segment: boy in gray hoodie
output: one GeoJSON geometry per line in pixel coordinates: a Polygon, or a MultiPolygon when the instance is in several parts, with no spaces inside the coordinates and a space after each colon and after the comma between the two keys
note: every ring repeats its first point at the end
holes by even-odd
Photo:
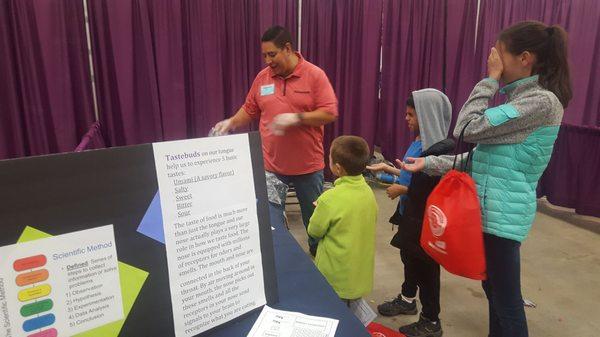
{"type": "MultiPolygon", "coordinates": [[[[390,243],[399,249],[404,268],[404,280],[401,292],[396,299],[379,305],[378,310],[382,315],[391,316],[402,314],[417,314],[415,297],[419,288],[419,298],[422,304],[422,311],[418,322],[401,327],[399,331],[410,337],[442,337],[441,323],[439,319],[440,305],[440,266],[424,252],[419,243],[424,211],[427,198],[440,179],[420,172],[408,176],[408,183],[402,185],[404,194],[400,204],[390,222],[399,226],[398,231],[390,243]]],[[[452,107],[447,97],[441,92],[435,89],[423,89],[413,92],[407,103],[407,122],[411,130],[417,134],[407,153],[408,157],[422,157],[430,155],[442,155],[451,153],[454,147],[454,141],[447,138],[451,120],[452,107]]],[[[368,167],[374,171],[381,170],[403,177],[410,173],[382,164],[368,167]]]]}

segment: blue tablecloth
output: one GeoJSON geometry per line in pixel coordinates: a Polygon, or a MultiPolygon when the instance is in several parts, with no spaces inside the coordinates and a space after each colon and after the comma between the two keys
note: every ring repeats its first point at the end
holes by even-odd
{"type": "MultiPolygon", "coordinates": [[[[284,225],[283,209],[270,204],[270,213],[271,223],[274,228],[273,235],[275,262],[279,294],[279,302],[272,306],[277,309],[300,312],[306,314],[338,319],[339,323],[335,337],[369,337],[370,335],[359,320],[352,314],[316,268],[314,264],[291,235],[284,225]]],[[[245,337],[258,317],[260,309],[240,319],[226,324],[210,332],[209,337],[245,337]]]]}

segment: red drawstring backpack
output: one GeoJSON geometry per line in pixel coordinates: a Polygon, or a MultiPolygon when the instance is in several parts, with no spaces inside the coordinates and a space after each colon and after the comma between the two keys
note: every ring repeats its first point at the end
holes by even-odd
{"type": "MultiPolygon", "coordinates": [[[[428,255],[446,269],[450,273],[476,280],[486,280],[486,267],[482,228],[481,209],[475,182],[466,171],[469,163],[472,159],[472,148],[462,168],[462,172],[455,169],[457,154],[454,161],[453,169],[444,175],[438,184],[433,190],[427,200],[420,242],[422,247],[428,255]]],[[[464,129],[468,126],[467,122],[461,133],[456,147],[457,151],[463,140],[464,129]]]]}

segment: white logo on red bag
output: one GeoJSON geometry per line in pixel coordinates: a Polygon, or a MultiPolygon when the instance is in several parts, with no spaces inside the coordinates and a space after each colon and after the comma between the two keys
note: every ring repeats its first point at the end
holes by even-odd
{"type": "Polygon", "coordinates": [[[427,215],[429,220],[429,224],[433,235],[438,237],[442,236],[446,228],[447,224],[447,218],[443,211],[438,207],[434,205],[430,205],[427,210],[427,215]]]}
{"type": "Polygon", "coordinates": [[[435,244],[430,241],[428,241],[428,246],[430,247],[434,250],[438,252],[443,254],[447,254],[445,247],[446,247],[445,242],[441,241],[436,241],[435,244]]]}
{"type": "Polygon", "coordinates": [[[380,332],[374,332],[373,334],[372,332],[372,337],[387,337],[386,335],[380,332]]]}

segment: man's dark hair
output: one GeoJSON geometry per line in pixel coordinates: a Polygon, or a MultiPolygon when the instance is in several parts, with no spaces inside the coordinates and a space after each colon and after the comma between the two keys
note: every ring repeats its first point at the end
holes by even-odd
{"type": "Polygon", "coordinates": [[[261,41],[264,42],[273,42],[277,48],[283,49],[287,43],[290,43],[293,50],[293,45],[291,35],[289,31],[283,27],[279,26],[272,26],[266,30],[262,36],[261,41]]]}
{"type": "Polygon", "coordinates": [[[340,164],[345,170],[348,175],[353,176],[360,175],[365,169],[369,160],[370,154],[368,143],[363,138],[356,136],[339,136],[331,143],[331,157],[334,164],[340,164]]]}

